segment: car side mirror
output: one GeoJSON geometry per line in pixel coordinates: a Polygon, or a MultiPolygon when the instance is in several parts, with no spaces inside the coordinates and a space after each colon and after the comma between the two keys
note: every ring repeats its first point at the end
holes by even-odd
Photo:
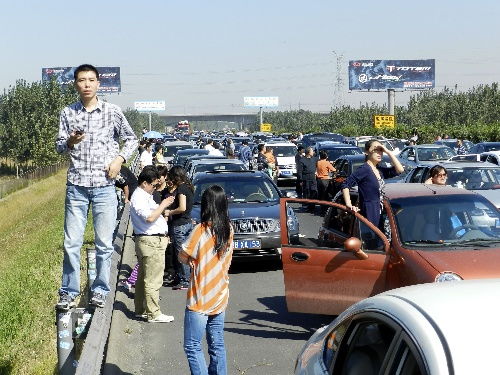
{"type": "Polygon", "coordinates": [[[415,157],[413,156],[408,156],[408,160],[411,161],[415,161],[415,157]]]}
{"type": "Polygon", "coordinates": [[[368,255],[362,250],[361,249],[361,240],[355,237],[350,237],[344,242],[344,246],[345,250],[352,252],[358,259],[363,260],[368,259],[368,255]]]}
{"type": "Polygon", "coordinates": [[[297,194],[296,191],[288,191],[290,190],[286,191],[282,190],[282,194],[288,198],[297,198],[297,194]]]}

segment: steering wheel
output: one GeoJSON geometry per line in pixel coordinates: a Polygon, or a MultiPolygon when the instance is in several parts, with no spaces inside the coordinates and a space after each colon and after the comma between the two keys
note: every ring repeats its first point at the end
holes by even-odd
{"type": "Polygon", "coordinates": [[[252,193],[246,197],[245,200],[246,201],[248,202],[253,201],[258,201],[267,200],[267,198],[264,194],[260,193],[252,193]]]}
{"type": "Polygon", "coordinates": [[[480,227],[476,225],[470,224],[466,224],[457,227],[453,229],[451,234],[456,237],[458,232],[462,230],[467,230],[461,237],[471,230],[476,229],[480,230],[480,227]]]}

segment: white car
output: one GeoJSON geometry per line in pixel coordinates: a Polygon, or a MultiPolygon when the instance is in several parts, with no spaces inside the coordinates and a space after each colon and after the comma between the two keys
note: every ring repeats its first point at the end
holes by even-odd
{"type": "MultiPolygon", "coordinates": [[[[297,153],[297,147],[294,143],[288,142],[269,142],[264,145],[273,149],[273,153],[277,161],[279,172],[278,181],[296,179],[297,175],[296,165],[295,160],[295,156],[297,153]]],[[[252,152],[255,159],[257,156],[257,146],[255,146],[252,152]]]]}
{"type": "Polygon", "coordinates": [[[495,320],[500,312],[500,279],[485,279],[424,284],[391,290],[359,302],[349,308],[330,324],[317,330],[305,345],[296,362],[295,374],[333,374],[360,375],[383,374],[420,375],[452,375],[492,374],[498,372],[498,350],[496,342],[500,334],[500,326],[495,320]]]}

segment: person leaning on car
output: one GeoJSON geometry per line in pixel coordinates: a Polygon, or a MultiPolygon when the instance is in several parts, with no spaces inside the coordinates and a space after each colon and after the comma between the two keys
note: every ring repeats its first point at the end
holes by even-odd
{"type": "MultiPolygon", "coordinates": [[[[307,147],[305,151],[305,156],[299,160],[297,167],[297,177],[301,180],[302,186],[303,198],[308,199],[316,199],[317,195],[316,168],[316,158],[314,158],[314,151],[311,147],[307,147]]],[[[309,206],[310,209],[314,208],[314,206],[309,206]]]]}
{"type": "Polygon", "coordinates": [[[318,188],[318,199],[323,200],[329,200],[328,193],[328,189],[331,178],[330,173],[336,172],[336,170],[328,159],[328,153],[324,150],[319,150],[319,159],[316,165],[316,173],[318,188]]]}

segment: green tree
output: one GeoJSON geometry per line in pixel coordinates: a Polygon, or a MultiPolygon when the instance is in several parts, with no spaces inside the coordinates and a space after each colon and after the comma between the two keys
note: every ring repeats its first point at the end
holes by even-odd
{"type": "Polygon", "coordinates": [[[40,166],[50,165],[61,159],[55,150],[54,141],[57,135],[60,111],[66,105],[77,100],[77,94],[73,87],[64,89],[54,81],[28,83],[23,80],[19,80],[4,93],[0,98],[0,155],[12,160],[21,167],[29,165],[40,166]]]}

